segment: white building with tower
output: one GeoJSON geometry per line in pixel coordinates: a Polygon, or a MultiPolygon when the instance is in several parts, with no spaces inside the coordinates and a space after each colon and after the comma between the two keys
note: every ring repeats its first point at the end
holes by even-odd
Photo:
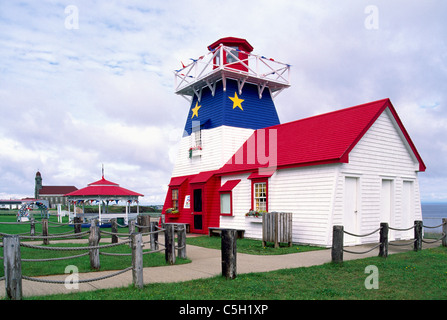
{"type": "MultiPolygon", "coordinates": [[[[418,173],[426,170],[424,163],[390,100],[384,99],[287,123],[280,124],[273,98],[284,89],[290,86],[289,79],[290,65],[252,53],[253,47],[244,39],[230,37],[218,40],[208,47],[209,52],[182,69],[176,71],[176,93],[186,97],[190,104],[177,158],[163,209],[166,221],[189,224],[191,232],[208,234],[208,228],[225,227],[245,230],[245,236],[260,239],[262,235],[261,220],[246,213],[261,212],[291,212],[293,216],[293,242],[331,246],[333,225],[344,225],[347,232],[362,234],[377,229],[381,222],[388,222],[393,228],[408,228],[417,220],[421,220],[421,211],[418,173]]],[[[361,238],[345,236],[345,246],[377,241],[377,235],[361,238]]],[[[412,231],[391,231],[390,240],[412,238],[412,231]]]]}

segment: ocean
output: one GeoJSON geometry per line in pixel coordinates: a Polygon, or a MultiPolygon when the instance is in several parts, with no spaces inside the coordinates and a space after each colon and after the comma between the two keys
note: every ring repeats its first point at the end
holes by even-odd
{"type": "MultiPolygon", "coordinates": [[[[439,226],[442,222],[442,218],[447,218],[447,203],[434,203],[422,202],[421,205],[423,222],[424,226],[439,226]]],[[[442,233],[442,227],[435,228],[424,228],[424,232],[435,233],[442,233]]]]}

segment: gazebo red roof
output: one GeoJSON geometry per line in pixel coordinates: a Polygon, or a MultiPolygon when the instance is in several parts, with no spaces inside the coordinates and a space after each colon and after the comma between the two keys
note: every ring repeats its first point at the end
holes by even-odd
{"type": "Polygon", "coordinates": [[[143,196],[142,194],[120,187],[119,184],[109,181],[102,177],[102,179],[92,183],[88,184],[88,186],[84,188],[65,194],[65,196],[143,196]]]}

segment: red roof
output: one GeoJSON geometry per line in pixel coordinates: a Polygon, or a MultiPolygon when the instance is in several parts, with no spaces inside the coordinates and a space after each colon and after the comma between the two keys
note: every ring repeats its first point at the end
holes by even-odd
{"type": "Polygon", "coordinates": [[[183,176],[179,177],[172,177],[170,182],[169,185],[170,186],[179,186],[189,177],[187,176],[183,176]]]}
{"type": "Polygon", "coordinates": [[[217,48],[220,44],[222,44],[226,46],[236,46],[241,48],[245,51],[247,52],[251,52],[253,51],[253,47],[246,39],[233,37],[226,37],[218,40],[208,46],[208,49],[213,49],[217,48]]]}
{"type": "Polygon", "coordinates": [[[107,180],[103,178],[95,182],[91,183],[86,187],[69,193],[64,196],[143,196],[142,194],[120,187],[119,184],[112,182],[107,180]]]}
{"type": "Polygon", "coordinates": [[[226,184],[224,184],[220,187],[218,191],[221,192],[227,192],[232,191],[235,186],[242,180],[240,179],[236,179],[238,180],[229,180],[224,183],[226,184]]]}
{"type": "Polygon", "coordinates": [[[388,107],[392,114],[419,163],[419,170],[424,172],[426,167],[398,116],[389,98],[365,104],[299,120],[262,129],[256,130],[233,157],[217,172],[221,174],[237,172],[249,172],[259,168],[274,166],[280,168],[335,163],[347,163],[349,153],[381,114],[388,107]],[[272,150],[277,150],[276,163],[272,163],[275,157],[268,155],[269,149],[270,135],[276,134],[276,140],[272,135],[272,142],[276,141],[277,147],[273,146],[272,150]],[[266,150],[258,150],[257,138],[266,142],[258,144],[266,150]],[[272,162],[268,163],[269,157],[272,162]],[[247,150],[250,151],[247,157],[247,150]]]}
{"type": "Polygon", "coordinates": [[[216,172],[214,171],[203,171],[205,172],[201,172],[196,175],[191,179],[190,183],[204,183],[208,181],[211,177],[215,175],[216,172]]]}
{"type": "Polygon", "coordinates": [[[70,192],[76,191],[78,189],[74,186],[42,186],[42,188],[38,191],[40,196],[47,195],[64,195],[70,192]]]}

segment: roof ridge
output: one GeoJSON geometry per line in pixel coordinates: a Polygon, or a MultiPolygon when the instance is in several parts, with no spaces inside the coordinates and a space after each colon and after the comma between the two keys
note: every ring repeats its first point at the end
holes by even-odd
{"type": "MultiPolygon", "coordinates": [[[[264,128],[262,129],[269,129],[285,125],[292,124],[299,122],[326,116],[332,115],[336,113],[346,112],[346,111],[358,108],[365,107],[372,104],[376,104],[380,102],[386,103],[391,101],[390,100],[389,98],[383,98],[385,99],[381,99],[374,101],[370,102],[341,109],[331,111],[324,113],[318,114],[303,118],[284,123],[279,124],[272,126],[264,128]]],[[[381,108],[383,105],[382,103],[381,108]]],[[[260,129],[255,130],[256,131],[260,129]]]]}

